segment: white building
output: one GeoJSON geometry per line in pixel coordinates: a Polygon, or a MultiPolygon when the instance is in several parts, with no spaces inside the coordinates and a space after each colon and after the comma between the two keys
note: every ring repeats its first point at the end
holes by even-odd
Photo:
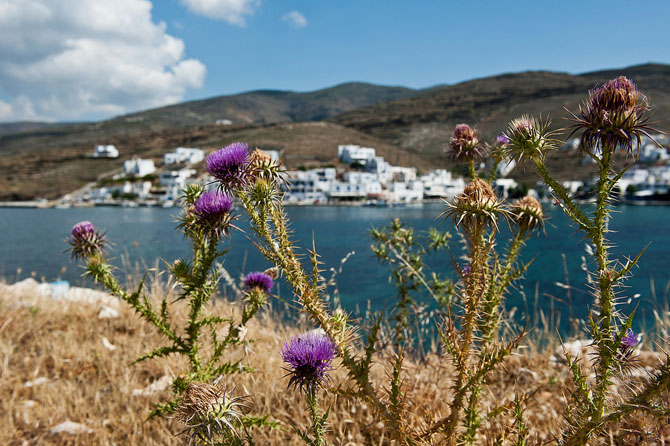
{"type": "Polygon", "coordinates": [[[338,145],[338,159],[343,162],[349,164],[359,163],[366,167],[368,162],[375,158],[376,152],[374,148],[362,147],[358,145],[347,144],[347,145],[338,145]]]}
{"type": "Polygon", "coordinates": [[[93,158],[118,158],[119,152],[114,145],[97,145],[94,149],[93,158]]]}
{"type": "Polygon", "coordinates": [[[499,197],[503,198],[507,198],[510,189],[517,187],[517,183],[515,180],[506,178],[501,178],[494,181],[492,185],[494,191],[499,197]]]}
{"type": "Polygon", "coordinates": [[[100,203],[108,201],[113,199],[117,196],[128,195],[132,195],[139,199],[144,199],[148,198],[152,187],[152,183],[148,181],[130,182],[127,181],[121,185],[96,188],[90,190],[89,197],[92,201],[100,203]]]}
{"type": "Polygon", "coordinates": [[[228,119],[217,119],[215,122],[216,125],[224,125],[226,126],[231,125],[233,124],[232,120],[228,119]]]}
{"type": "Polygon", "coordinates": [[[291,203],[313,203],[328,202],[330,186],[336,176],[336,172],[334,168],[323,168],[306,171],[293,171],[287,172],[286,181],[281,187],[285,194],[285,201],[291,203]]]}
{"type": "Polygon", "coordinates": [[[423,200],[424,194],[424,185],[422,181],[417,180],[413,180],[407,183],[403,182],[394,182],[388,185],[388,200],[394,202],[410,202],[423,200]]]}
{"type": "Polygon", "coordinates": [[[417,179],[417,169],[413,167],[391,166],[391,169],[393,181],[399,182],[403,182],[407,183],[417,179]]]}
{"type": "Polygon", "coordinates": [[[670,159],[667,149],[663,147],[660,147],[652,142],[650,142],[640,147],[638,154],[640,162],[648,162],[650,163],[670,159]]]}
{"type": "Polygon", "coordinates": [[[513,158],[509,158],[501,161],[498,165],[496,171],[498,177],[506,177],[516,166],[516,162],[513,158]]]}
{"type": "Polygon", "coordinates": [[[153,160],[149,160],[137,158],[132,158],[134,159],[124,161],[124,171],[126,175],[138,177],[143,177],[152,174],[156,169],[153,160]]]}
{"type": "Polygon", "coordinates": [[[387,162],[380,156],[376,156],[367,162],[365,168],[366,172],[372,173],[376,175],[380,183],[384,185],[391,181],[393,178],[392,166],[387,162]]]}
{"type": "Polygon", "coordinates": [[[193,176],[197,172],[193,169],[182,169],[174,171],[166,171],[161,173],[159,177],[159,181],[161,186],[168,188],[175,188],[182,189],[187,185],[187,180],[193,176]]]}
{"type": "Polygon", "coordinates": [[[465,186],[465,182],[463,178],[453,178],[451,173],[444,169],[430,170],[427,174],[421,176],[420,179],[423,185],[425,198],[450,198],[458,195],[463,192],[465,186]]]}
{"type": "Polygon", "coordinates": [[[192,148],[178,147],[173,152],[164,154],[164,164],[169,165],[179,163],[194,164],[198,163],[204,160],[204,151],[198,148],[192,148]]]}

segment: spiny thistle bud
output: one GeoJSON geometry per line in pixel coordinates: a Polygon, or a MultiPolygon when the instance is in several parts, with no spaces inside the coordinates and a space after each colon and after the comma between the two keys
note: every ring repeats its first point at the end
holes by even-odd
{"type": "Polygon", "coordinates": [[[230,221],[230,211],[232,207],[232,199],[226,195],[217,191],[206,191],[200,195],[193,207],[193,212],[197,217],[199,225],[209,230],[218,232],[223,231],[225,232],[230,221]]]}
{"type": "Polygon", "coordinates": [[[500,147],[504,147],[508,145],[510,141],[508,137],[503,134],[499,135],[498,135],[496,139],[496,146],[500,147]]]}
{"type": "Polygon", "coordinates": [[[240,397],[233,397],[220,386],[215,386],[207,383],[191,382],[186,389],[183,398],[176,409],[176,417],[187,427],[182,433],[190,433],[190,444],[195,444],[199,441],[206,441],[213,444],[215,437],[221,437],[230,440],[240,437],[236,430],[242,425],[241,416],[243,415],[242,408],[247,407],[240,402],[244,399],[240,397]]]}
{"type": "Polygon", "coordinates": [[[621,342],[620,349],[622,353],[626,353],[630,352],[636,348],[640,342],[640,338],[639,340],[640,335],[636,334],[632,329],[628,328],[621,338],[621,342]]]}
{"type": "Polygon", "coordinates": [[[256,289],[260,290],[266,294],[269,294],[273,286],[273,279],[267,274],[263,272],[250,272],[246,277],[244,281],[246,286],[250,290],[256,289]]]}
{"type": "Polygon", "coordinates": [[[329,373],[332,369],[331,365],[336,353],[336,345],[326,334],[311,332],[293,337],[283,345],[281,354],[284,362],[288,364],[287,371],[290,377],[289,386],[304,391],[311,392],[320,387],[325,387],[330,377],[329,373]]]}
{"type": "Polygon", "coordinates": [[[90,257],[104,249],[105,240],[104,238],[104,234],[98,232],[90,221],[83,221],[74,225],[71,231],[71,236],[69,243],[71,246],[71,257],[77,259],[90,257]]]}
{"type": "Polygon", "coordinates": [[[247,144],[238,142],[216,151],[210,154],[206,160],[207,171],[218,180],[221,187],[226,190],[234,190],[245,186],[249,183],[250,167],[249,150],[247,144]]]}
{"type": "Polygon", "coordinates": [[[476,224],[480,224],[485,226],[490,224],[497,228],[497,220],[499,215],[506,215],[506,211],[502,208],[502,204],[493,191],[489,183],[479,178],[476,178],[466,186],[462,194],[458,196],[451,202],[447,202],[448,209],[440,215],[447,217],[452,217],[454,222],[457,226],[462,223],[469,227],[476,224]]]}
{"type": "Polygon", "coordinates": [[[526,196],[512,204],[511,211],[515,220],[519,227],[525,230],[531,230],[537,227],[543,228],[545,218],[544,217],[542,207],[538,200],[531,196],[526,196]]]}
{"type": "Polygon", "coordinates": [[[252,201],[258,205],[271,203],[279,199],[280,196],[276,187],[266,178],[259,178],[249,187],[249,195],[252,201]]]}
{"type": "Polygon", "coordinates": [[[270,154],[259,149],[255,149],[251,154],[249,158],[250,164],[253,168],[258,169],[262,168],[272,163],[272,158],[270,154]]]}
{"type": "Polygon", "coordinates": [[[649,108],[646,97],[639,91],[634,83],[625,77],[621,76],[595,88],[589,91],[589,98],[580,109],[580,118],[573,114],[573,128],[577,131],[582,128],[581,145],[591,150],[600,145],[614,149],[620,148],[629,153],[633,153],[633,141],[635,140],[639,146],[642,135],[649,136],[648,131],[654,130],[645,125],[647,119],[643,116],[649,108]]]}
{"type": "Polygon", "coordinates": [[[546,121],[543,122],[533,117],[524,115],[519,118],[513,120],[508,124],[508,128],[502,136],[506,137],[508,141],[504,148],[505,151],[508,156],[515,157],[519,160],[524,158],[535,159],[542,158],[547,150],[555,148],[555,140],[551,138],[553,133],[548,130],[550,122],[546,121]]]}
{"type": "Polygon", "coordinates": [[[453,136],[450,141],[449,145],[451,149],[451,154],[455,159],[463,161],[469,161],[482,157],[484,149],[481,145],[478,136],[478,131],[466,124],[460,124],[455,127],[453,136]]]}

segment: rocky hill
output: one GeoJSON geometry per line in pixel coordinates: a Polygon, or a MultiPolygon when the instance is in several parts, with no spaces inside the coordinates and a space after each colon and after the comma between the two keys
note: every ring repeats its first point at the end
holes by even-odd
{"type": "MultiPolygon", "coordinates": [[[[670,129],[670,65],[647,64],[633,67],[574,75],[550,72],[530,72],[506,74],[422,90],[357,83],[350,83],[312,92],[259,91],[189,102],[119,117],[102,122],[47,125],[40,123],[11,123],[0,126],[0,200],[25,200],[40,197],[54,198],[68,192],[110,170],[120,167],[122,161],[136,155],[158,158],[178,145],[214,148],[239,140],[263,147],[282,150],[288,168],[334,163],[337,144],[350,143],[374,146],[394,164],[414,165],[422,169],[454,166],[443,152],[455,125],[464,122],[476,125],[486,138],[492,138],[506,127],[507,121],[525,113],[552,117],[555,128],[565,126],[566,108],[575,112],[593,85],[623,74],[634,80],[649,97],[657,127],[662,130],[670,129]],[[103,160],[88,158],[94,144],[115,144],[122,154],[118,160],[103,160]],[[216,120],[231,120],[233,125],[216,125],[216,120]]],[[[551,154],[555,173],[561,179],[590,177],[592,168],[580,164],[576,157],[563,153],[551,154]]],[[[517,169],[516,178],[526,181],[535,181],[527,170],[517,169]]]]}
{"type": "Polygon", "coordinates": [[[587,91],[599,83],[621,75],[632,78],[649,98],[654,110],[653,120],[659,121],[659,129],[670,129],[670,66],[650,64],[615,70],[601,71],[577,75],[549,72],[529,72],[500,75],[432,89],[410,98],[365,107],[333,117],[331,121],[387,140],[410,152],[419,154],[436,163],[441,162],[445,146],[456,124],[463,122],[476,125],[485,137],[492,138],[505,129],[509,120],[525,113],[553,118],[555,128],[568,125],[564,118],[570,115],[565,109],[577,112],[579,105],[587,96],[587,91]]]}

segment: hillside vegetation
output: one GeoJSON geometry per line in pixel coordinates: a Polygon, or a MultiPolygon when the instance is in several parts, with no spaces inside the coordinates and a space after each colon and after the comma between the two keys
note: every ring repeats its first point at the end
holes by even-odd
{"type": "MultiPolygon", "coordinates": [[[[530,72],[501,75],[422,90],[357,83],[350,83],[312,92],[258,91],[188,102],[132,114],[100,122],[51,125],[40,123],[13,123],[0,125],[0,200],[27,200],[40,197],[55,198],[73,190],[109,171],[120,167],[123,160],[136,155],[158,159],[178,145],[215,148],[236,140],[244,140],[267,149],[283,150],[285,165],[289,168],[335,162],[337,144],[349,143],[373,146],[393,164],[413,165],[421,169],[453,167],[454,163],[445,156],[445,147],[457,123],[466,122],[477,126],[485,138],[492,138],[506,127],[508,121],[523,113],[552,117],[555,128],[567,125],[565,108],[576,111],[586,91],[598,83],[618,75],[627,75],[650,97],[654,112],[651,119],[658,122],[661,131],[670,120],[670,65],[647,64],[628,68],[575,75],[547,72],[530,72]],[[115,144],[122,154],[118,160],[99,160],[87,158],[94,144],[115,144]],[[234,125],[214,125],[218,119],[230,119],[234,125]]],[[[587,179],[593,174],[592,167],[581,165],[575,156],[563,153],[551,154],[556,176],[561,179],[587,179]]],[[[517,169],[513,175],[518,180],[530,180],[524,169],[517,169]]]]}

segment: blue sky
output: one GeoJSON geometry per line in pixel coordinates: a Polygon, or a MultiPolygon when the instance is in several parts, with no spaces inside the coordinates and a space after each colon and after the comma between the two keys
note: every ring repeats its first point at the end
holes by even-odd
{"type": "Polygon", "coordinates": [[[644,2],[602,1],[400,1],[396,0],[284,1],[266,1],[247,20],[244,28],[186,13],[178,0],[154,2],[154,15],[167,23],[169,32],[185,40],[188,55],[205,62],[208,72],[203,89],[189,92],[189,97],[218,95],[263,88],[309,90],[352,80],[419,88],[442,83],[451,83],[504,72],[543,69],[575,73],[652,61],[670,63],[670,33],[667,21],[670,16],[670,1],[644,2]],[[305,27],[296,30],[280,20],[283,15],[293,10],[301,12],[308,21],[305,27]]]}
{"type": "Polygon", "coordinates": [[[550,70],[574,73],[652,62],[670,63],[670,34],[666,23],[670,13],[668,0],[630,2],[616,1],[490,1],[308,0],[118,0],[107,2],[89,0],[0,0],[0,121],[98,119],[186,100],[259,89],[313,90],[352,80],[420,88],[507,72],[550,70]]]}

